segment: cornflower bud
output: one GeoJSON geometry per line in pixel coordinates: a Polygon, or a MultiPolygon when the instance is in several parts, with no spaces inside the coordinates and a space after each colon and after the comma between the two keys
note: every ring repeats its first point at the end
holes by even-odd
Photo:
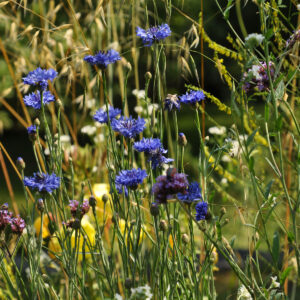
{"type": "Polygon", "coordinates": [[[16,164],[17,164],[18,169],[21,171],[25,169],[25,165],[26,166],[24,161],[22,157],[18,157],[17,160],[16,164]]]}
{"type": "Polygon", "coordinates": [[[168,227],[168,225],[166,221],[165,220],[161,220],[159,224],[159,226],[160,230],[164,232],[167,231],[168,227]]]}
{"type": "Polygon", "coordinates": [[[187,140],[185,135],[183,134],[185,133],[179,133],[178,138],[178,143],[179,145],[184,147],[185,146],[187,145],[187,140]]]}
{"type": "Polygon", "coordinates": [[[94,196],[90,196],[89,199],[89,205],[93,208],[96,206],[97,202],[96,198],[94,196]]]}
{"type": "Polygon", "coordinates": [[[150,211],[151,215],[155,217],[159,215],[159,208],[157,203],[152,203],[150,207],[150,211]]]}
{"type": "Polygon", "coordinates": [[[102,197],[102,199],[103,203],[107,203],[108,199],[109,201],[109,196],[106,194],[105,193],[102,197]]]}
{"type": "Polygon", "coordinates": [[[146,71],[145,78],[147,80],[151,80],[152,76],[152,74],[148,71],[147,73],[146,71]]]}
{"type": "Polygon", "coordinates": [[[226,208],[224,207],[222,207],[220,211],[220,217],[224,216],[226,213],[226,208]]]}
{"type": "Polygon", "coordinates": [[[190,238],[187,234],[183,234],[182,236],[182,240],[184,244],[188,244],[190,240],[190,238]]]}
{"type": "Polygon", "coordinates": [[[44,210],[44,200],[40,198],[39,200],[38,198],[37,205],[37,209],[41,212],[45,211],[44,210]]]}
{"type": "Polygon", "coordinates": [[[125,281],[125,287],[126,289],[130,289],[132,286],[132,280],[130,278],[126,278],[125,281]]]}
{"type": "Polygon", "coordinates": [[[34,125],[39,126],[40,126],[40,121],[37,117],[34,121],[34,125]]]}

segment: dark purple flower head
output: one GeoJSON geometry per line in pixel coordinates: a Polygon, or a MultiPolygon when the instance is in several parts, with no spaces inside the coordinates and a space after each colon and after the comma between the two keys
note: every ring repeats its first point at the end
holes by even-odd
{"type": "Polygon", "coordinates": [[[195,201],[199,201],[202,200],[201,189],[199,186],[200,185],[196,182],[192,182],[189,186],[187,190],[183,193],[179,193],[177,194],[177,198],[181,201],[187,203],[191,203],[195,201]]]}
{"type": "Polygon", "coordinates": [[[130,116],[129,118],[123,116],[119,119],[113,119],[111,123],[111,126],[113,130],[128,138],[134,138],[135,136],[143,131],[145,127],[145,120],[142,118],[138,117],[138,119],[134,119],[130,116]]]}
{"type": "Polygon", "coordinates": [[[71,212],[72,216],[75,218],[77,216],[77,212],[79,212],[81,219],[84,215],[84,214],[88,213],[90,207],[89,205],[89,201],[88,199],[84,199],[82,203],[83,204],[78,204],[80,203],[76,200],[71,200],[69,201],[69,205],[71,212]]]}
{"type": "MultiPolygon", "coordinates": [[[[40,109],[41,107],[41,95],[39,90],[37,91],[25,96],[24,98],[24,102],[26,106],[32,107],[35,109],[40,109]]],[[[43,103],[44,105],[54,101],[55,99],[53,95],[48,91],[44,90],[43,95],[43,103]]]]}
{"type": "Polygon", "coordinates": [[[114,63],[119,60],[121,59],[121,58],[118,52],[112,49],[111,49],[106,52],[104,51],[99,51],[95,56],[89,55],[84,57],[84,60],[88,62],[88,63],[92,65],[96,65],[100,68],[103,69],[107,68],[108,65],[114,63]]]}
{"type": "Polygon", "coordinates": [[[176,169],[174,168],[172,169],[168,169],[167,174],[166,176],[163,175],[156,178],[156,182],[153,186],[152,191],[153,192],[155,196],[155,200],[159,203],[167,203],[167,199],[171,197],[176,194],[185,192],[188,186],[188,184],[187,175],[183,173],[177,173],[176,169]]]}
{"type": "Polygon", "coordinates": [[[33,85],[38,85],[44,90],[47,88],[48,84],[48,80],[50,80],[52,82],[58,74],[55,70],[51,69],[41,69],[40,67],[30,72],[29,73],[25,78],[24,76],[23,80],[24,84],[33,85]]]}
{"type": "Polygon", "coordinates": [[[117,186],[118,185],[126,186],[126,187],[134,189],[137,188],[138,184],[141,184],[143,181],[147,176],[147,174],[145,170],[139,169],[141,168],[135,169],[134,168],[130,170],[124,170],[120,171],[118,175],[117,174],[115,182],[117,186]]]}
{"type": "MultiPolygon", "coordinates": [[[[248,71],[244,73],[242,81],[243,81],[243,87],[242,87],[245,92],[248,93],[252,91],[256,88],[260,91],[265,91],[269,89],[269,77],[267,71],[267,67],[266,62],[263,62],[257,65],[253,65],[252,68],[248,69],[248,71]]],[[[272,81],[274,79],[275,71],[274,64],[273,62],[269,62],[269,68],[272,81]]]]}
{"type": "Polygon", "coordinates": [[[167,24],[163,24],[159,26],[153,26],[146,30],[139,27],[136,28],[136,34],[141,38],[144,45],[148,47],[152,45],[154,42],[162,40],[171,35],[171,31],[169,25],[167,24]]]}
{"type": "Polygon", "coordinates": [[[180,102],[186,104],[195,104],[205,99],[205,96],[203,92],[199,90],[190,90],[190,91],[183,95],[178,98],[180,98],[180,102]]]}
{"type": "Polygon", "coordinates": [[[300,41],[300,29],[298,30],[296,30],[289,38],[286,42],[286,48],[292,48],[294,44],[298,41],[300,41]]]}
{"type": "MultiPolygon", "coordinates": [[[[101,109],[98,109],[100,110],[97,110],[94,116],[94,118],[97,122],[102,123],[106,123],[108,122],[107,113],[105,110],[101,109]]],[[[121,114],[121,110],[117,108],[113,108],[112,106],[109,106],[109,117],[110,121],[111,121],[119,115],[121,114]]]]}
{"type": "Polygon", "coordinates": [[[169,112],[176,109],[179,110],[180,110],[180,102],[178,97],[177,96],[177,95],[168,94],[165,100],[164,101],[164,109],[169,111],[169,112]]]}
{"type": "Polygon", "coordinates": [[[28,127],[27,126],[27,131],[29,135],[33,135],[37,133],[36,129],[36,125],[32,125],[28,127]]]}
{"type": "Polygon", "coordinates": [[[27,186],[32,189],[36,189],[40,192],[43,192],[52,193],[52,191],[60,187],[60,177],[58,177],[53,173],[50,175],[46,173],[43,173],[35,172],[32,177],[27,177],[25,176],[23,181],[25,186],[27,186]]]}
{"type": "Polygon", "coordinates": [[[197,221],[204,220],[206,217],[208,210],[208,206],[207,202],[203,201],[201,201],[197,203],[195,207],[196,211],[196,215],[195,216],[197,221]]]}
{"type": "Polygon", "coordinates": [[[24,229],[26,226],[25,221],[19,216],[16,217],[11,219],[11,228],[13,233],[20,235],[22,234],[24,229]]]}

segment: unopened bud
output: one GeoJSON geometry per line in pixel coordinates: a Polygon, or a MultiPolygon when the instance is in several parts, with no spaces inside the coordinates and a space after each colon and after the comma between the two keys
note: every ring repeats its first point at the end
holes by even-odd
{"type": "Polygon", "coordinates": [[[152,203],[150,207],[150,211],[151,215],[155,217],[159,215],[159,208],[157,203],[152,203]]]}
{"type": "Polygon", "coordinates": [[[187,234],[183,234],[182,236],[182,240],[184,244],[188,244],[190,240],[189,236],[187,234]]]}
{"type": "Polygon", "coordinates": [[[57,106],[61,109],[63,109],[63,105],[61,100],[59,99],[57,99],[56,102],[57,106]]]}
{"type": "Polygon", "coordinates": [[[128,62],[127,61],[126,65],[125,65],[129,72],[131,72],[132,68],[131,64],[128,62]]]}
{"type": "Polygon", "coordinates": [[[161,220],[159,224],[159,226],[160,230],[164,232],[168,230],[168,225],[166,221],[165,220],[161,220]]]}
{"type": "Polygon", "coordinates": [[[145,76],[146,80],[151,80],[152,76],[152,74],[150,72],[146,72],[145,76]]]}
{"type": "Polygon", "coordinates": [[[4,203],[0,208],[0,210],[6,210],[7,211],[9,206],[8,203],[4,203]]]}
{"type": "Polygon", "coordinates": [[[89,205],[93,208],[96,206],[97,202],[96,198],[94,196],[90,196],[89,199],[89,205]]]}
{"type": "Polygon", "coordinates": [[[18,169],[21,171],[25,169],[25,165],[26,166],[24,161],[23,158],[19,157],[17,159],[16,165],[17,164],[18,169]]]}
{"type": "Polygon", "coordinates": [[[37,209],[41,212],[45,211],[44,210],[44,200],[40,198],[39,200],[38,198],[37,205],[37,209]]]}
{"type": "Polygon", "coordinates": [[[40,126],[40,121],[37,117],[34,121],[34,125],[39,126],[40,126]]]}
{"type": "Polygon", "coordinates": [[[178,143],[179,145],[184,147],[185,146],[187,145],[187,140],[185,135],[183,134],[185,133],[179,133],[178,138],[178,143]]]}
{"type": "Polygon", "coordinates": [[[226,208],[224,207],[222,207],[220,211],[220,215],[221,217],[226,214],[226,208]]]}
{"type": "Polygon", "coordinates": [[[229,223],[229,219],[227,217],[224,221],[224,225],[227,225],[229,223]]]}
{"type": "Polygon", "coordinates": [[[106,194],[105,193],[102,197],[102,199],[103,203],[107,203],[108,199],[109,201],[109,196],[106,194]]]}

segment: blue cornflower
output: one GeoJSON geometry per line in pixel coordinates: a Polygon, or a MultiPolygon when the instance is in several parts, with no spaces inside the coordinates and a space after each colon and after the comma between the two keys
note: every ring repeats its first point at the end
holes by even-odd
{"type": "Polygon", "coordinates": [[[204,201],[201,201],[197,203],[195,207],[196,211],[196,215],[195,216],[197,221],[204,220],[206,217],[208,210],[208,203],[204,201]]]}
{"type": "Polygon", "coordinates": [[[121,59],[121,58],[118,52],[112,49],[111,49],[106,52],[104,51],[99,51],[95,56],[89,55],[84,57],[84,60],[88,62],[89,64],[93,65],[97,65],[99,68],[104,69],[110,64],[114,63],[119,60],[121,59]]]}
{"type": "Polygon", "coordinates": [[[205,96],[203,92],[202,91],[194,90],[190,90],[190,91],[183,95],[179,97],[181,103],[190,104],[196,104],[196,103],[201,101],[205,99],[205,96]]]}
{"type": "Polygon", "coordinates": [[[143,131],[145,127],[145,120],[142,118],[138,117],[138,119],[134,119],[130,116],[129,118],[125,117],[121,117],[120,119],[113,119],[111,123],[111,126],[114,131],[118,132],[124,136],[128,138],[134,138],[135,136],[143,131]]]}
{"type": "MultiPolygon", "coordinates": [[[[34,93],[29,94],[24,97],[24,102],[26,106],[32,107],[35,109],[40,109],[41,107],[41,95],[39,90],[34,93]]],[[[47,104],[54,101],[55,99],[53,95],[48,91],[44,91],[43,94],[43,103],[46,104],[47,104]]]]}
{"type": "Polygon", "coordinates": [[[139,168],[137,169],[132,168],[134,169],[128,170],[124,170],[120,171],[118,175],[117,174],[116,179],[115,181],[116,185],[120,185],[128,187],[133,189],[137,188],[138,184],[141,184],[147,175],[146,171],[139,168]]]}
{"type": "Polygon", "coordinates": [[[196,182],[192,182],[189,186],[185,193],[179,193],[178,192],[177,197],[180,201],[188,203],[193,203],[191,202],[202,200],[201,189],[199,186],[200,185],[196,182]]]}
{"type": "Polygon", "coordinates": [[[123,189],[124,187],[124,192],[126,197],[128,197],[128,191],[127,187],[120,184],[115,184],[115,187],[118,193],[119,194],[123,194],[123,189]]]}
{"type": "MultiPolygon", "coordinates": [[[[108,123],[107,112],[102,109],[98,109],[100,110],[97,110],[93,118],[98,122],[101,123],[108,123]]],[[[121,110],[117,108],[113,108],[112,106],[109,106],[109,115],[110,121],[120,114],[121,114],[121,110]]]]}
{"type": "Polygon", "coordinates": [[[164,101],[164,109],[169,111],[169,112],[176,109],[179,110],[180,110],[180,102],[176,94],[174,95],[170,94],[169,93],[164,101]]]}
{"type": "Polygon", "coordinates": [[[144,45],[148,47],[152,45],[154,42],[162,40],[171,35],[171,31],[169,25],[167,24],[163,24],[159,26],[153,26],[146,30],[139,27],[136,28],[136,34],[141,38],[144,45]]]}
{"type": "Polygon", "coordinates": [[[52,82],[58,74],[55,70],[51,69],[41,69],[40,67],[30,72],[29,73],[26,77],[23,77],[23,80],[24,84],[33,85],[40,85],[42,89],[46,89],[48,85],[48,80],[50,80],[52,82]]]}
{"type": "Polygon", "coordinates": [[[143,138],[141,141],[137,142],[134,143],[134,148],[139,152],[144,152],[147,154],[151,154],[157,150],[158,149],[162,147],[162,143],[161,143],[160,139],[156,138],[143,138]]]}
{"type": "Polygon", "coordinates": [[[37,130],[36,132],[36,125],[32,125],[28,127],[27,126],[27,131],[29,135],[31,135],[36,134],[37,130]]]}
{"type": "Polygon", "coordinates": [[[40,192],[45,192],[52,193],[52,191],[60,187],[60,177],[57,177],[53,172],[52,174],[42,173],[36,172],[38,173],[34,173],[32,177],[27,177],[25,176],[23,181],[25,186],[27,186],[31,188],[32,189],[36,189],[40,192]]]}
{"type": "Polygon", "coordinates": [[[158,167],[160,167],[164,164],[167,164],[174,161],[174,160],[175,159],[167,158],[162,154],[166,154],[168,151],[163,148],[159,148],[157,152],[153,154],[149,157],[148,161],[152,161],[151,162],[152,169],[154,169],[158,167]]]}

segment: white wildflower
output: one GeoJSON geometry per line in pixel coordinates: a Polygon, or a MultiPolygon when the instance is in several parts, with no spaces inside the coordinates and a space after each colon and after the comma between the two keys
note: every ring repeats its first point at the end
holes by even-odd
{"type": "Polygon", "coordinates": [[[144,99],[145,97],[145,90],[140,90],[134,89],[132,92],[133,95],[135,96],[139,99],[144,99]]]}
{"type": "Polygon", "coordinates": [[[228,180],[226,178],[222,178],[221,181],[222,186],[223,185],[227,185],[228,184],[228,180]]]}
{"type": "Polygon", "coordinates": [[[210,134],[219,135],[224,135],[226,132],[226,127],[222,126],[221,127],[213,126],[214,127],[210,127],[208,130],[208,131],[210,134]]]}
{"type": "Polygon", "coordinates": [[[94,139],[94,141],[96,144],[104,142],[105,139],[104,134],[98,134],[100,135],[96,135],[94,139]]]}
{"type": "Polygon", "coordinates": [[[159,107],[159,105],[155,103],[153,104],[148,105],[148,114],[151,115],[154,109],[155,112],[159,107]]]}
{"type": "Polygon", "coordinates": [[[227,138],[226,140],[225,138],[225,142],[226,142],[230,145],[230,149],[229,154],[231,157],[236,157],[240,151],[240,146],[238,141],[230,139],[231,138],[227,138]]]}
{"type": "Polygon", "coordinates": [[[251,295],[244,285],[243,285],[238,289],[237,300],[251,300],[253,299],[251,295]]]}
{"type": "Polygon", "coordinates": [[[231,160],[230,156],[226,154],[222,156],[221,160],[224,162],[230,162],[231,160]]]}
{"type": "Polygon", "coordinates": [[[114,297],[114,300],[123,300],[122,296],[117,293],[116,293],[114,297]]]}
{"type": "Polygon", "coordinates": [[[141,286],[136,288],[131,288],[131,295],[130,299],[147,300],[151,300],[153,296],[153,294],[151,292],[151,288],[146,284],[145,286],[141,286]]]}
{"type": "Polygon", "coordinates": [[[256,47],[260,45],[263,41],[264,40],[264,36],[262,34],[252,33],[248,35],[245,39],[246,45],[250,46],[251,47],[256,47]]]}
{"type": "Polygon", "coordinates": [[[142,106],[136,106],[135,105],[134,110],[137,114],[141,114],[143,111],[144,110],[142,106]]]}
{"type": "Polygon", "coordinates": [[[95,134],[97,129],[95,126],[87,125],[81,128],[81,133],[87,134],[87,135],[91,136],[95,134]]]}
{"type": "Polygon", "coordinates": [[[272,280],[270,288],[272,289],[273,288],[279,288],[280,286],[280,284],[277,280],[277,276],[273,276],[275,277],[271,277],[271,282],[272,280]]]}

